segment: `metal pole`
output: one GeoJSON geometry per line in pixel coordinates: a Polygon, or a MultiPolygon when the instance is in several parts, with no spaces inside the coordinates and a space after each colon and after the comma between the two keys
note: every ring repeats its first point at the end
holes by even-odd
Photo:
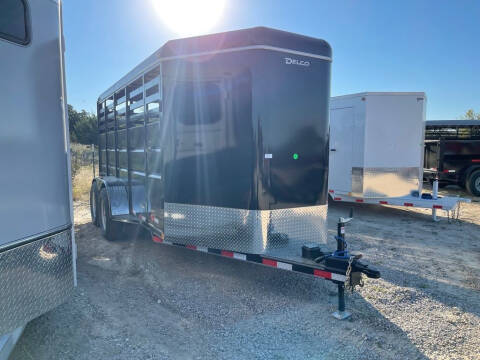
{"type": "Polygon", "coordinates": [[[93,175],[94,180],[96,176],[95,171],[95,149],[94,144],[90,145],[92,146],[92,159],[93,175]]]}
{"type": "MultiPolygon", "coordinates": [[[[432,196],[434,200],[437,200],[438,198],[438,178],[435,178],[435,179],[433,183],[433,191],[432,196]]],[[[437,222],[439,221],[437,218],[437,210],[438,209],[434,208],[432,210],[433,221],[437,222]]]]}
{"type": "MultiPolygon", "coordinates": [[[[341,320],[347,319],[351,316],[351,312],[345,311],[345,287],[344,283],[337,282],[338,292],[338,310],[332,314],[336,319],[341,320]]],[[[345,224],[340,218],[337,224],[337,251],[345,251],[345,224]]]]}
{"type": "Polygon", "coordinates": [[[345,235],[345,224],[339,219],[338,223],[337,224],[337,249],[338,251],[342,251],[345,250],[344,233],[345,235]]]}
{"type": "Polygon", "coordinates": [[[345,301],[344,288],[344,284],[340,284],[339,282],[338,287],[338,312],[340,313],[344,313],[345,311],[345,301]]]}

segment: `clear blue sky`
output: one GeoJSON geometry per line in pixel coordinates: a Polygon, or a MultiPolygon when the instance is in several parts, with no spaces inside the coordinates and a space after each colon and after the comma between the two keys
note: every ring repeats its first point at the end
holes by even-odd
{"type": "MultiPolygon", "coordinates": [[[[480,1],[476,0],[400,0],[396,1],[286,0],[228,0],[223,19],[209,32],[219,32],[261,25],[326,39],[333,48],[332,96],[364,91],[426,91],[428,99],[426,119],[456,119],[470,107],[480,112],[480,1]]],[[[75,108],[94,111],[97,96],[169,39],[178,37],[162,23],[149,0],[64,0],[64,29],[66,40],[66,63],[68,100],[75,108]]]]}

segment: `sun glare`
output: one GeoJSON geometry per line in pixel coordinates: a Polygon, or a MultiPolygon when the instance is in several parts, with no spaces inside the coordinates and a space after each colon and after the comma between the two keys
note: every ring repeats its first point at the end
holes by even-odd
{"type": "Polygon", "coordinates": [[[174,32],[180,36],[191,36],[204,34],[213,28],[219,21],[224,11],[226,0],[152,0],[153,5],[157,13],[165,25],[174,32]]]}

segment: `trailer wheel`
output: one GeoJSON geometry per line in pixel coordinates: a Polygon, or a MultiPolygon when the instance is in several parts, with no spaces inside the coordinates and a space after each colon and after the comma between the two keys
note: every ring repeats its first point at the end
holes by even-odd
{"type": "Polygon", "coordinates": [[[480,170],[475,170],[477,171],[472,172],[468,178],[466,182],[466,188],[472,195],[476,196],[480,196],[480,170]]]}
{"type": "Polygon", "coordinates": [[[100,192],[100,196],[99,200],[100,209],[98,210],[99,216],[99,224],[102,230],[103,235],[107,240],[112,241],[116,240],[117,236],[117,232],[115,230],[117,226],[113,222],[111,216],[111,211],[106,189],[102,188],[100,192]]]}
{"type": "Polygon", "coordinates": [[[92,222],[96,227],[100,226],[99,222],[98,205],[98,192],[96,188],[96,184],[94,183],[93,182],[90,191],[90,209],[92,222]]]}

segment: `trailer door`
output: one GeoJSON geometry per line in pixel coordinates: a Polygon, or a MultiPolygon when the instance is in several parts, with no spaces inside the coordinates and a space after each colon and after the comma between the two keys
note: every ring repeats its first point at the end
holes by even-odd
{"type": "Polygon", "coordinates": [[[353,107],[346,108],[331,109],[330,114],[330,145],[329,168],[329,189],[333,189],[337,192],[347,193],[351,192],[352,186],[352,165],[353,143],[354,115],[353,107]]]}
{"type": "Polygon", "coordinates": [[[0,104],[2,110],[0,121],[0,165],[2,173],[0,177],[0,226],[1,232],[0,245],[55,230],[70,224],[69,191],[67,161],[68,152],[65,138],[62,108],[63,101],[61,70],[61,53],[59,37],[59,16],[58,7],[54,2],[40,1],[31,1],[27,4],[21,0],[2,2],[0,9],[0,104]],[[22,23],[24,12],[26,25],[22,23]]]}

